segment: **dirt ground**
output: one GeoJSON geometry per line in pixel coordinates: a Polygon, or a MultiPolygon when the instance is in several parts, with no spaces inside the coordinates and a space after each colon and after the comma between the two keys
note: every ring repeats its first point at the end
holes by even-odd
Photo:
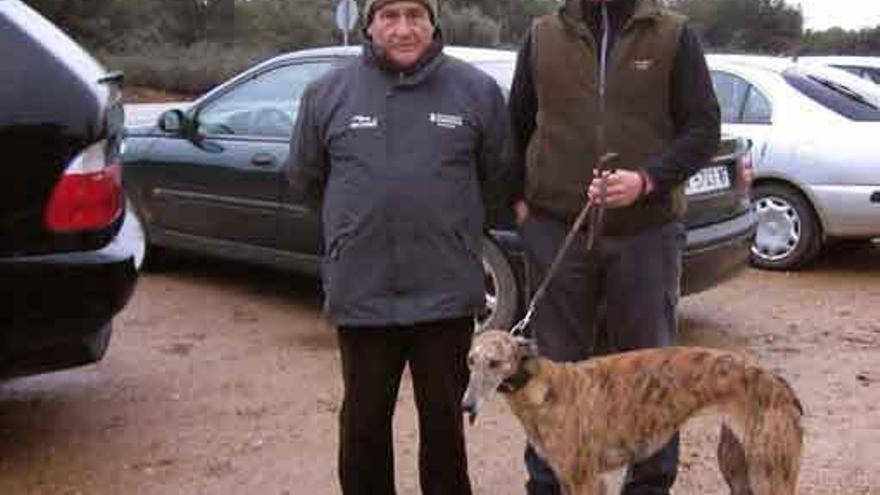
{"type": "MultiPolygon", "coordinates": [[[[0,384],[0,494],[117,495],[216,494],[325,495],[338,493],[335,474],[336,422],[341,386],[333,331],[320,316],[320,299],[316,281],[241,265],[182,258],[161,273],[143,275],[133,299],[118,319],[116,332],[106,359],[94,366],[0,384]]],[[[720,288],[685,299],[681,307],[683,342],[741,350],[790,379],[806,407],[806,441],[801,480],[801,495],[880,495],[880,248],[832,251],[814,269],[800,273],[774,273],[751,270],[720,288]]],[[[476,494],[521,494],[524,475],[521,459],[524,436],[500,398],[488,406],[475,426],[468,428],[470,470],[476,494]]],[[[726,494],[714,463],[717,423],[704,420],[685,429],[680,475],[674,494],[726,494]]],[[[417,433],[410,386],[405,384],[396,417],[398,487],[401,494],[418,494],[416,469],[417,433]]]]}

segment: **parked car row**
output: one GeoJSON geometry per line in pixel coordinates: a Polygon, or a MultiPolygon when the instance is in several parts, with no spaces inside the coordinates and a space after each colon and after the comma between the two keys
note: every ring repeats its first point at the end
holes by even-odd
{"type": "Polygon", "coordinates": [[[125,216],[118,151],[123,131],[123,112],[119,96],[118,75],[109,74],[64,33],[19,0],[4,0],[0,2],[0,46],[3,50],[3,71],[0,80],[0,147],[3,151],[4,176],[0,198],[0,380],[94,362],[102,357],[108,345],[114,316],[124,307],[133,291],[137,276],[130,249],[120,244],[116,235],[125,216]]]}
{"type": "MultiPolygon", "coordinates": [[[[164,112],[155,124],[129,127],[123,153],[124,182],[135,223],[143,233],[146,263],[153,262],[162,249],[171,248],[313,274],[318,272],[321,247],[319,220],[285,184],[289,139],[296,116],[299,96],[310,81],[359,52],[359,47],[337,47],[302,51],[275,57],[226,82],[185,108],[164,112]]],[[[687,189],[689,208],[683,287],[685,294],[707,289],[734,275],[746,265],[755,223],[748,196],[748,147],[743,139],[725,138],[716,158],[691,179],[687,189]]],[[[481,323],[497,327],[510,327],[532,285],[522,268],[523,260],[511,218],[493,226],[492,235],[484,240],[484,264],[487,284],[486,307],[481,323]]],[[[446,52],[469,62],[493,76],[504,90],[510,87],[516,56],[512,51],[450,47],[446,52]]]]}
{"type": "MultiPolygon", "coordinates": [[[[318,218],[284,182],[290,140],[300,94],[312,80],[358,53],[358,47],[336,47],[300,51],[276,57],[239,74],[190,104],[124,130],[117,75],[108,73],[72,40],[19,0],[0,1],[0,45],[13,47],[5,64],[0,121],[0,144],[10,157],[29,156],[28,163],[7,179],[0,211],[0,274],[4,309],[0,315],[0,379],[98,361],[107,348],[114,316],[130,298],[141,263],[156,264],[169,248],[317,275],[321,250],[318,218]]],[[[750,262],[763,269],[794,269],[807,265],[826,244],[839,240],[867,240],[880,237],[880,87],[880,58],[803,57],[799,60],[735,55],[712,55],[707,58],[722,111],[724,137],[716,156],[687,183],[687,239],[682,286],[687,295],[719,285],[750,262]]],[[[479,324],[506,328],[514,322],[532,288],[511,217],[494,226],[484,240],[486,307],[479,324]]],[[[447,51],[489,73],[506,92],[510,87],[516,56],[512,51],[449,47],[447,51]]]]}

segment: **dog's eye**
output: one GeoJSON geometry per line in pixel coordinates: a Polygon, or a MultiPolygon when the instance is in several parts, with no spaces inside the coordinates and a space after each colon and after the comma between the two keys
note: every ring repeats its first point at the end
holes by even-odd
{"type": "Polygon", "coordinates": [[[501,361],[497,360],[490,360],[489,365],[490,369],[496,369],[501,366],[501,361]]]}
{"type": "Polygon", "coordinates": [[[470,355],[467,359],[467,363],[469,367],[474,367],[476,362],[475,358],[471,356],[470,355]]]}

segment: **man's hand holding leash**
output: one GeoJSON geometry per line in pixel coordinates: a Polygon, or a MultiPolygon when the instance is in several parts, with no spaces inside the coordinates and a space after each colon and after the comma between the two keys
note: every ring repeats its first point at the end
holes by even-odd
{"type": "Polygon", "coordinates": [[[605,206],[609,208],[618,208],[631,206],[639,199],[653,190],[653,185],[648,175],[643,172],[620,169],[614,169],[601,171],[597,168],[594,172],[594,177],[587,189],[587,194],[591,204],[596,204],[600,201],[603,177],[606,184],[605,206]]]}

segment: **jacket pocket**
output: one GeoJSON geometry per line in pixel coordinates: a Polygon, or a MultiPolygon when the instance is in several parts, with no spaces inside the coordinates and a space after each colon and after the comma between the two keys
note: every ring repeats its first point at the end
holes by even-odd
{"type": "Polygon", "coordinates": [[[350,236],[350,234],[343,234],[338,236],[332,240],[328,247],[327,252],[326,258],[331,262],[338,261],[341,256],[342,251],[346,244],[346,242],[350,236]]]}
{"type": "Polygon", "coordinates": [[[477,149],[476,131],[464,120],[458,127],[450,128],[439,126],[437,130],[438,136],[440,173],[441,177],[457,180],[465,180],[475,176],[475,161],[477,149]]]}
{"type": "Polygon", "coordinates": [[[470,240],[468,236],[459,229],[455,229],[453,234],[460,249],[474,260],[482,262],[481,261],[482,254],[480,249],[474,246],[474,242],[470,240]]]}

